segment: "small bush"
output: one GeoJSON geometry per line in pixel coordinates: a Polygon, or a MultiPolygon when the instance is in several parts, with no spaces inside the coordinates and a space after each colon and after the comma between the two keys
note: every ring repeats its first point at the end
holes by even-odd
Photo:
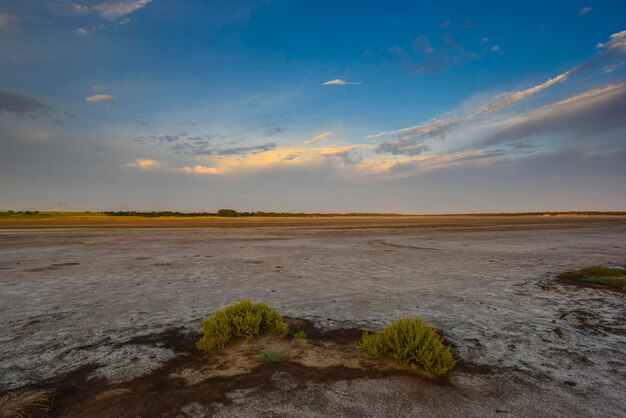
{"type": "Polygon", "coordinates": [[[303,330],[299,330],[293,334],[293,338],[296,339],[306,339],[307,337],[307,335],[305,331],[303,330]]]}
{"type": "Polygon", "coordinates": [[[280,335],[286,335],[288,330],[288,326],[280,315],[273,309],[264,304],[255,304],[248,300],[244,300],[240,302],[223,309],[206,318],[203,323],[203,328],[204,334],[200,340],[196,344],[199,349],[206,351],[225,347],[232,337],[242,337],[249,339],[261,332],[271,332],[280,335]]]}
{"type": "Polygon", "coordinates": [[[281,353],[275,352],[265,352],[258,355],[257,359],[262,362],[269,363],[276,363],[284,361],[287,359],[287,356],[281,353]]]}
{"type": "Polygon", "coordinates": [[[389,358],[405,366],[428,371],[436,375],[445,375],[453,368],[456,362],[449,347],[444,345],[441,338],[434,329],[418,318],[405,318],[392,323],[382,331],[371,334],[365,332],[357,347],[367,358],[374,359],[389,358]]]}

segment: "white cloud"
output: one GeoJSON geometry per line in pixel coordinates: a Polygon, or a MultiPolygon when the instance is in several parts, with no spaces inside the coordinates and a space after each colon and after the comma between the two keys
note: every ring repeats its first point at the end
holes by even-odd
{"type": "Polygon", "coordinates": [[[601,95],[615,91],[623,88],[626,83],[621,83],[617,84],[611,84],[601,87],[593,89],[574,95],[562,100],[558,101],[552,105],[560,105],[572,103],[591,98],[596,96],[601,95]]]}
{"type": "Polygon", "coordinates": [[[323,141],[329,137],[334,133],[331,131],[327,131],[314,136],[313,136],[304,142],[306,144],[311,144],[323,141]]]}
{"type": "Polygon", "coordinates": [[[349,82],[342,79],[332,79],[321,84],[327,86],[347,85],[359,85],[362,83],[360,82],[349,82]]]}
{"type": "Polygon", "coordinates": [[[602,72],[606,74],[611,73],[617,69],[617,68],[623,64],[623,61],[618,63],[608,65],[603,67],[602,70],[602,72]]]}
{"type": "Polygon", "coordinates": [[[592,7],[584,7],[580,9],[579,10],[577,14],[578,16],[582,16],[588,14],[592,9],[592,7]]]}
{"type": "Polygon", "coordinates": [[[0,30],[10,30],[16,28],[18,25],[19,21],[15,16],[8,14],[4,13],[0,13],[0,30]]]}
{"type": "Polygon", "coordinates": [[[478,112],[479,114],[490,113],[499,109],[505,106],[507,106],[519,101],[529,96],[537,93],[563,81],[567,80],[570,75],[574,73],[577,69],[574,69],[561,74],[542,83],[524,90],[513,92],[506,92],[497,96],[493,100],[482,107],[478,112]]]}
{"type": "Polygon", "coordinates": [[[500,52],[501,48],[497,45],[490,47],[491,52],[497,53],[500,52]]]}
{"type": "Polygon", "coordinates": [[[78,35],[85,36],[90,33],[89,32],[87,28],[81,27],[76,30],[76,32],[78,35]]]}
{"type": "Polygon", "coordinates": [[[99,13],[101,17],[107,20],[114,20],[127,15],[135,11],[144,7],[153,0],[120,0],[101,4],[93,7],[93,10],[99,13]]]}
{"type": "Polygon", "coordinates": [[[599,48],[605,48],[609,50],[621,52],[626,52],[626,30],[620,32],[612,34],[609,41],[605,43],[600,43],[596,46],[599,48]]]}
{"type": "Polygon", "coordinates": [[[85,101],[92,103],[108,103],[112,101],[114,97],[108,94],[96,94],[86,97],[85,101]]]}
{"type": "Polygon", "coordinates": [[[132,168],[138,168],[143,170],[159,168],[163,166],[163,164],[157,161],[151,159],[143,158],[139,158],[141,159],[137,159],[133,162],[126,164],[127,167],[132,168]]]}
{"type": "Polygon", "coordinates": [[[78,4],[73,4],[72,7],[72,9],[75,13],[80,14],[85,14],[89,12],[89,7],[87,6],[82,5],[78,4]]]}

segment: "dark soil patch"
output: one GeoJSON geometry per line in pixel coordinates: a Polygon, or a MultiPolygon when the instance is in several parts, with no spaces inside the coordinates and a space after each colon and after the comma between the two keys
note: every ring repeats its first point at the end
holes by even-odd
{"type": "Polygon", "coordinates": [[[67,263],[60,263],[52,264],[46,267],[36,268],[27,270],[27,271],[32,272],[40,272],[47,271],[56,270],[60,269],[64,267],[71,266],[79,265],[81,263],[75,262],[69,262],[67,263]]]}
{"type": "MultiPolygon", "coordinates": [[[[182,371],[201,371],[218,358],[220,353],[205,353],[196,349],[195,343],[201,334],[187,332],[182,328],[172,328],[158,334],[135,337],[119,346],[143,344],[168,348],[179,354],[159,369],[151,373],[120,384],[111,384],[100,378],[90,378],[98,365],[90,365],[46,381],[32,389],[51,389],[55,391],[53,410],[45,417],[87,417],[154,416],[177,416],[185,405],[198,403],[210,409],[218,404],[227,404],[231,402],[227,394],[240,389],[254,389],[256,394],[278,390],[299,390],[311,382],[332,382],[340,380],[347,381],[364,378],[377,379],[395,376],[409,376],[424,383],[450,385],[449,379],[431,379],[413,370],[398,368],[385,369],[364,361],[358,368],[339,365],[328,367],[310,367],[291,359],[277,363],[259,363],[249,371],[229,376],[215,376],[193,382],[182,377],[182,371]],[[272,377],[278,372],[286,373],[291,381],[288,388],[281,387],[272,377]]],[[[358,329],[341,329],[326,331],[318,329],[310,321],[292,318],[286,318],[293,333],[302,329],[308,334],[305,343],[314,346],[330,344],[341,349],[351,350],[364,332],[358,329]]],[[[461,363],[461,368],[467,373],[493,373],[485,368],[461,363]]]]}

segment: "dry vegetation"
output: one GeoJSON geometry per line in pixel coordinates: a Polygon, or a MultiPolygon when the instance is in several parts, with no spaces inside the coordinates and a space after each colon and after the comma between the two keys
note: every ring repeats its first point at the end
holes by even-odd
{"type": "Polygon", "coordinates": [[[29,390],[31,391],[12,392],[5,395],[0,398],[0,418],[6,418],[12,417],[25,418],[46,414],[52,410],[54,396],[54,392],[50,390],[29,390]]]}

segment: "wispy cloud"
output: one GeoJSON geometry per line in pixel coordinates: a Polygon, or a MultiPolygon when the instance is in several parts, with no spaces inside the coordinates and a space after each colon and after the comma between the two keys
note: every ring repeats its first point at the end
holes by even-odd
{"type": "Polygon", "coordinates": [[[153,159],[143,158],[139,158],[130,163],[126,164],[127,167],[132,168],[138,168],[144,170],[161,168],[165,165],[153,159]]]}
{"type": "Polygon", "coordinates": [[[322,83],[322,85],[328,86],[332,86],[351,85],[359,85],[363,83],[359,82],[349,82],[342,79],[334,79],[322,83]]]}
{"type": "MultiPolygon", "coordinates": [[[[452,113],[444,118],[439,118],[420,124],[400,129],[381,132],[366,137],[366,139],[381,141],[374,148],[374,152],[381,154],[415,157],[431,151],[435,142],[442,142],[452,135],[458,136],[461,128],[466,132],[476,128],[486,129],[488,124],[482,123],[487,119],[496,119],[502,109],[507,109],[512,105],[546,90],[558,84],[563,83],[572,77],[582,72],[589,71],[596,67],[601,63],[606,63],[604,58],[611,58],[616,54],[597,54],[585,62],[585,63],[536,85],[521,90],[501,93],[479,106],[472,106],[452,113]]],[[[618,53],[626,51],[626,30],[612,35],[608,43],[602,43],[597,46],[603,50],[618,53]]],[[[567,99],[557,104],[562,105],[589,98],[618,89],[613,85],[593,89],[567,99]]],[[[598,120],[604,119],[599,115],[598,120]]]]}
{"type": "Polygon", "coordinates": [[[34,97],[24,94],[0,90],[0,113],[5,112],[17,114],[31,115],[32,116],[38,115],[50,109],[50,107],[42,103],[34,97]]]}
{"type": "Polygon", "coordinates": [[[452,117],[445,119],[437,119],[421,124],[401,129],[391,131],[381,132],[377,134],[367,136],[366,139],[375,139],[383,137],[395,137],[396,141],[384,142],[380,143],[374,150],[378,153],[386,153],[394,155],[418,155],[430,149],[423,141],[431,139],[445,139],[447,136],[461,121],[456,118],[452,117]]]}
{"type": "Polygon", "coordinates": [[[117,1],[109,2],[94,6],[93,9],[103,18],[107,20],[115,20],[123,17],[135,11],[144,7],[153,0],[121,0],[117,1]]]}
{"type": "Polygon", "coordinates": [[[491,101],[479,109],[478,114],[491,113],[505,106],[507,106],[519,101],[531,95],[533,95],[554,85],[568,79],[577,69],[574,69],[561,74],[542,83],[523,90],[512,92],[506,92],[497,96],[491,101]]]}
{"type": "Polygon", "coordinates": [[[330,137],[333,133],[332,131],[327,131],[314,136],[303,142],[306,144],[311,144],[324,141],[330,137]]]}
{"type": "Polygon", "coordinates": [[[580,9],[579,9],[577,13],[578,16],[583,16],[589,13],[592,9],[592,7],[584,7],[580,9]]]}
{"type": "MultiPolygon", "coordinates": [[[[442,25],[443,31],[440,38],[434,42],[427,36],[423,34],[419,35],[414,39],[410,48],[404,48],[399,45],[394,45],[388,48],[387,52],[393,61],[405,68],[409,73],[424,75],[435,73],[467,60],[478,58],[478,54],[467,49],[452,33],[452,25],[449,21],[442,25]]],[[[489,43],[488,38],[483,38],[483,43],[489,43]]]]}
{"type": "Polygon", "coordinates": [[[210,175],[220,174],[220,172],[216,167],[212,167],[203,165],[197,165],[193,166],[186,166],[178,170],[185,173],[195,174],[210,175]]]}
{"type": "Polygon", "coordinates": [[[357,158],[356,161],[350,157],[350,153],[363,149],[369,149],[368,145],[350,145],[337,147],[318,147],[314,148],[304,147],[287,147],[270,149],[263,152],[236,154],[231,155],[224,153],[217,157],[211,157],[212,165],[204,164],[184,167],[178,171],[195,174],[225,174],[244,171],[256,171],[274,168],[295,168],[318,167],[328,163],[354,170],[361,170],[368,171],[379,170],[380,164],[387,164],[381,159],[364,160],[357,158]]]}
{"type": "Polygon", "coordinates": [[[263,136],[267,137],[271,137],[279,135],[285,132],[286,128],[282,126],[280,126],[274,123],[271,123],[266,125],[263,131],[263,136]]]}
{"type": "Polygon", "coordinates": [[[622,52],[626,52],[626,30],[620,32],[612,34],[608,42],[604,43],[600,43],[596,46],[599,48],[604,48],[611,51],[622,52]]]}
{"type": "Polygon", "coordinates": [[[89,12],[89,7],[84,5],[78,4],[72,4],[72,9],[75,13],[80,14],[85,14],[89,12]]]}
{"type": "Polygon", "coordinates": [[[85,98],[86,101],[92,103],[109,103],[113,101],[113,96],[112,96],[108,94],[94,94],[96,95],[92,95],[85,98]]]}

